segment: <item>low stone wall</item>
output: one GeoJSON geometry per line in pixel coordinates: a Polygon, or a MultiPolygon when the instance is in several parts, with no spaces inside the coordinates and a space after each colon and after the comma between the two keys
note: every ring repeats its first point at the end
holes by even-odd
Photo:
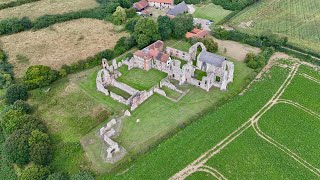
{"type": "Polygon", "coordinates": [[[139,91],[135,89],[130,86],[129,86],[126,84],[116,81],[115,81],[113,85],[114,86],[130,94],[131,95],[133,95],[139,92],[139,91]]]}
{"type": "Polygon", "coordinates": [[[154,92],[166,97],[167,96],[165,91],[161,89],[157,88],[154,88],[154,92]]]}
{"type": "Polygon", "coordinates": [[[110,97],[117,101],[126,105],[129,105],[127,100],[123,98],[123,97],[116,94],[112,92],[110,92],[110,97]]]}
{"type": "Polygon", "coordinates": [[[181,90],[177,89],[177,87],[171,83],[169,82],[165,79],[160,82],[160,87],[165,86],[172,90],[176,91],[180,93],[183,93],[181,90]]]}

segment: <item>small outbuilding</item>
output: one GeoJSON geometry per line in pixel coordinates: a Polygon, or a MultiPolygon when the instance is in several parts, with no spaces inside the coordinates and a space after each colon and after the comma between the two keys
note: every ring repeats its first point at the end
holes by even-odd
{"type": "Polygon", "coordinates": [[[180,3],[174,7],[170,9],[167,13],[167,15],[172,18],[173,18],[178,15],[181,14],[188,13],[189,9],[186,3],[184,1],[180,3]]]}
{"type": "Polygon", "coordinates": [[[140,12],[148,8],[149,6],[149,5],[148,1],[144,0],[142,0],[133,4],[133,8],[140,12]]]}
{"type": "Polygon", "coordinates": [[[191,32],[187,32],[185,36],[187,38],[195,38],[193,37],[198,38],[203,38],[208,35],[208,31],[207,31],[203,29],[194,28],[191,32]]]}

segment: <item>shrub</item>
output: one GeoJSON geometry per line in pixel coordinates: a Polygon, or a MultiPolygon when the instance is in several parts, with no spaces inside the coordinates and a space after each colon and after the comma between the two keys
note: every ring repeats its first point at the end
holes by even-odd
{"type": "Polygon", "coordinates": [[[55,173],[49,175],[46,180],[67,180],[66,176],[63,174],[59,172],[55,172],[55,173]]]}
{"type": "Polygon", "coordinates": [[[34,66],[30,66],[27,70],[24,77],[23,78],[24,83],[26,84],[29,89],[33,89],[35,88],[48,86],[50,84],[55,80],[58,78],[58,73],[49,67],[41,65],[36,65],[34,66]]]}
{"type": "Polygon", "coordinates": [[[248,6],[253,4],[259,0],[213,0],[211,1],[215,4],[220,5],[225,9],[231,10],[233,11],[237,10],[241,10],[248,6]]]}
{"type": "Polygon", "coordinates": [[[7,111],[1,119],[1,124],[3,131],[6,136],[8,136],[14,132],[15,131],[22,128],[24,124],[24,121],[20,117],[24,115],[24,113],[19,110],[15,110],[11,109],[7,111]]]}
{"type": "Polygon", "coordinates": [[[47,165],[51,161],[52,155],[52,149],[50,140],[48,135],[38,130],[33,130],[29,139],[30,153],[30,157],[32,161],[36,164],[41,165],[47,165]]]}
{"type": "Polygon", "coordinates": [[[178,38],[183,38],[187,32],[192,30],[193,28],[193,19],[192,15],[188,14],[181,14],[177,16],[172,20],[173,26],[173,37],[178,38]]]}
{"type": "Polygon", "coordinates": [[[215,41],[211,38],[203,38],[205,39],[200,39],[200,43],[201,41],[205,46],[207,49],[207,51],[214,53],[218,51],[218,43],[214,42],[215,41]]]}
{"type": "Polygon", "coordinates": [[[0,49],[0,89],[5,88],[7,88],[12,83],[13,79],[12,65],[8,63],[7,58],[7,57],[4,51],[0,49]]]}
{"type": "Polygon", "coordinates": [[[35,165],[31,165],[31,166],[27,168],[27,169],[23,171],[20,177],[20,180],[45,180],[47,177],[49,173],[49,172],[48,168],[47,168],[40,166],[35,165]]]}
{"type": "Polygon", "coordinates": [[[12,109],[21,111],[27,114],[31,113],[32,112],[32,108],[29,104],[22,100],[17,100],[17,102],[16,100],[12,106],[12,109]]]}
{"type": "Polygon", "coordinates": [[[87,172],[80,172],[76,174],[72,176],[71,176],[70,180],[94,180],[93,175],[92,177],[91,173],[87,172]]]}
{"type": "Polygon", "coordinates": [[[23,85],[18,84],[14,84],[10,86],[9,87],[6,92],[5,97],[8,104],[13,104],[15,101],[20,100],[27,100],[28,96],[27,88],[23,85]]]}
{"type": "Polygon", "coordinates": [[[29,146],[28,141],[30,134],[29,132],[23,129],[21,129],[14,132],[7,138],[4,144],[3,151],[5,157],[12,163],[16,163],[20,165],[23,165],[28,163],[30,158],[29,153],[29,146]]]}
{"type": "Polygon", "coordinates": [[[47,132],[47,128],[46,126],[39,118],[32,115],[24,115],[19,117],[20,120],[18,121],[24,122],[21,128],[22,128],[31,132],[31,131],[36,130],[38,130],[42,132],[47,132]]]}

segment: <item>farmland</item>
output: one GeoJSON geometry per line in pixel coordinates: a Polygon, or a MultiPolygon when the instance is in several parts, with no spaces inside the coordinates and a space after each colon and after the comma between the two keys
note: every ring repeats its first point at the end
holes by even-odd
{"type": "Polygon", "coordinates": [[[289,38],[289,42],[304,48],[307,48],[315,51],[320,52],[320,30],[319,32],[320,20],[319,12],[320,6],[320,1],[314,0],[263,0],[245,9],[241,12],[229,22],[230,25],[239,30],[243,32],[258,35],[267,31],[270,31],[289,38]]]}
{"type": "Polygon", "coordinates": [[[34,2],[11,8],[0,10],[0,19],[11,18],[15,17],[20,18],[26,16],[33,20],[40,16],[44,15],[53,14],[60,14],[64,13],[69,12],[98,7],[98,3],[94,0],[85,0],[87,1],[79,0],[70,0],[66,1],[62,0],[42,0],[40,1],[34,2]]]}
{"type": "Polygon", "coordinates": [[[109,48],[113,48],[119,38],[128,34],[124,32],[118,33],[114,30],[114,26],[110,23],[99,20],[91,19],[80,19],[57,24],[50,27],[36,31],[29,31],[2,37],[0,38],[4,50],[9,54],[9,60],[14,66],[14,71],[20,78],[24,73],[28,66],[39,64],[49,66],[55,69],[59,69],[64,64],[70,64],[94,55],[97,53],[109,48]]]}
{"type": "MultiPolygon", "coordinates": [[[[253,85],[244,95],[235,97],[226,104],[215,111],[210,112],[205,115],[172,138],[161,144],[152,151],[136,161],[129,169],[125,168],[117,175],[111,176],[106,176],[106,178],[152,178],[156,179],[163,178],[168,178],[174,175],[177,177],[185,177],[191,174],[190,179],[211,178],[212,174],[220,177],[244,179],[251,178],[259,178],[276,179],[280,177],[289,179],[302,178],[313,179],[317,177],[316,171],[313,167],[319,167],[318,163],[320,159],[311,159],[319,156],[319,148],[316,148],[318,133],[317,128],[319,125],[319,117],[315,116],[311,117],[305,111],[297,109],[293,106],[276,104],[269,103],[275,101],[279,101],[286,96],[285,91],[295,87],[295,83],[300,83],[295,78],[301,78],[299,74],[308,72],[308,75],[315,77],[319,76],[319,73],[303,65],[291,64],[292,69],[285,66],[274,66],[267,72],[263,76],[262,80],[256,81],[253,85]],[[274,136],[272,142],[268,142],[260,132],[258,128],[261,123],[261,131],[274,136]],[[292,153],[297,153],[299,157],[311,163],[310,167],[301,160],[294,159],[292,153]],[[289,150],[284,149],[276,143],[284,144],[289,150]],[[302,136],[303,132],[307,130],[311,131],[302,136]],[[192,169],[193,166],[200,167],[192,169]],[[252,120],[256,123],[251,124],[252,120]],[[309,142],[305,142],[306,138],[309,142]]],[[[310,101],[306,105],[312,105],[314,101],[310,101]]],[[[320,84],[316,84],[312,87],[318,88],[320,84]]],[[[314,100],[319,102],[319,96],[314,100]]],[[[306,97],[311,96],[306,93],[306,97]]]]}
{"type": "Polygon", "coordinates": [[[212,20],[216,23],[217,23],[223,19],[233,11],[223,9],[221,6],[216,5],[212,3],[209,3],[207,4],[196,5],[195,8],[196,9],[194,13],[193,12],[193,17],[198,18],[206,19],[211,20],[212,20]]]}

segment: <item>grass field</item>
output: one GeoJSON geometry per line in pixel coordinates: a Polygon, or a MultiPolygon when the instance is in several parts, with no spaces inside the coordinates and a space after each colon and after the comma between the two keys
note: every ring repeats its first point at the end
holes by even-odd
{"type": "Polygon", "coordinates": [[[130,94],[116,87],[112,86],[107,86],[107,89],[112,92],[116,94],[121,96],[126,99],[130,98],[132,96],[130,94]]]}
{"type": "Polygon", "coordinates": [[[52,165],[52,168],[58,171],[70,173],[75,173],[79,171],[79,169],[88,169],[91,167],[80,144],[80,138],[113,114],[121,111],[126,108],[124,105],[116,102],[109,97],[97,92],[95,88],[95,81],[77,84],[79,80],[88,78],[92,79],[92,77],[87,77],[87,75],[97,71],[99,69],[95,68],[94,69],[77,74],[70,77],[61,79],[50,86],[49,92],[46,92],[47,88],[43,89],[38,89],[31,92],[30,102],[36,109],[36,115],[40,116],[46,123],[50,132],[53,136],[54,152],[55,152],[52,165]],[[85,91],[80,87],[89,88],[91,89],[85,91]]]}
{"type": "MultiPolygon", "coordinates": [[[[176,174],[176,177],[184,177],[182,172],[194,172],[193,169],[183,168],[188,167],[193,168],[188,165],[193,162],[196,170],[190,177],[190,179],[210,179],[214,177],[209,173],[216,175],[212,170],[213,168],[227,178],[242,179],[250,179],[254,178],[261,179],[316,179],[317,175],[293,158],[291,152],[286,150],[282,151],[281,147],[270,143],[264,139],[264,135],[260,134],[257,123],[259,119],[252,119],[249,117],[255,117],[262,116],[260,121],[262,130],[289,148],[293,151],[300,152],[303,158],[316,167],[319,167],[319,150],[318,146],[319,122],[300,111],[281,107],[277,104],[270,104],[270,98],[280,102],[283,97],[282,92],[288,90],[293,83],[295,78],[299,78],[304,66],[295,73],[297,65],[291,69],[274,66],[264,75],[262,80],[256,81],[244,95],[235,97],[226,104],[215,111],[210,112],[205,115],[172,138],[166,141],[138,160],[131,166],[124,168],[116,174],[112,176],[106,174],[105,179],[166,179],[176,174]],[[208,173],[203,173],[201,167],[205,169],[208,173]],[[268,112],[268,105],[271,109],[268,112]],[[311,131],[302,135],[306,131],[311,131]],[[200,157],[199,161],[195,160],[200,157]],[[309,142],[305,142],[307,138],[309,142]],[[212,151],[208,151],[211,147],[212,151]],[[256,116],[253,115],[258,112],[256,116]],[[250,123],[255,120],[253,124],[250,123]]],[[[315,71],[310,74],[317,75],[315,71]]],[[[319,96],[315,99],[319,102],[319,96]]],[[[309,104],[313,104],[312,100],[309,104]]]]}
{"type": "Polygon", "coordinates": [[[126,84],[138,90],[148,90],[157,84],[164,78],[168,75],[167,74],[155,69],[150,69],[152,70],[147,71],[137,68],[133,68],[130,70],[128,70],[128,66],[124,65],[118,69],[122,74],[117,80],[118,81],[126,84]]]}
{"type": "Polygon", "coordinates": [[[29,3],[19,6],[11,8],[0,10],[0,20],[2,19],[15,17],[20,18],[26,16],[34,20],[35,19],[40,16],[44,15],[53,14],[60,14],[64,13],[69,12],[98,7],[98,3],[94,0],[67,0],[69,1],[61,0],[41,0],[41,1],[29,3]]]}
{"type": "Polygon", "coordinates": [[[173,39],[165,41],[165,45],[169,47],[172,47],[182,51],[188,52],[190,47],[191,47],[191,44],[189,42],[182,40],[178,40],[180,41],[173,39]]]}
{"type": "Polygon", "coordinates": [[[217,23],[223,19],[233,11],[223,9],[221,6],[216,5],[212,3],[207,3],[209,4],[205,4],[197,5],[195,7],[196,11],[193,13],[193,17],[198,18],[206,19],[211,20],[212,20],[216,23],[217,23]]]}
{"type": "Polygon", "coordinates": [[[3,48],[9,55],[9,60],[14,66],[14,72],[19,77],[24,74],[28,66],[41,64],[49,66],[55,69],[59,69],[63,65],[72,63],[84,59],[108,48],[113,48],[119,38],[128,34],[115,32],[112,24],[100,20],[90,19],[79,19],[62,23],[56,24],[50,27],[33,32],[34,31],[29,31],[2,37],[0,38],[3,48]],[[25,57],[26,61],[21,61],[16,57],[25,57]]]}
{"type": "Polygon", "coordinates": [[[262,0],[249,7],[245,9],[241,12],[229,22],[229,24],[243,32],[252,34],[257,35],[262,33],[266,31],[270,31],[288,37],[290,42],[301,47],[310,49],[315,51],[320,52],[320,30],[319,32],[320,20],[319,12],[320,6],[320,1],[314,0],[262,0]]]}

